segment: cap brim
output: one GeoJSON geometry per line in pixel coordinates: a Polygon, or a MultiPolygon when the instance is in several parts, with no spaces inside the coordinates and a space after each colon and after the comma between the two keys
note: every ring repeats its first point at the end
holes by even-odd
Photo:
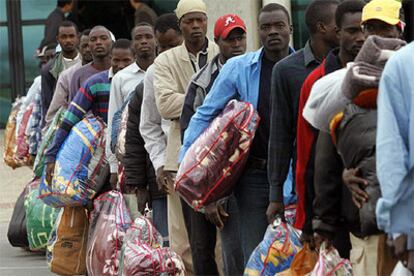
{"type": "Polygon", "coordinates": [[[370,20],[379,20],[391,25],[397,25],[400,20],[398,19],[388,17],[384,16],[373,16],[365,18],[363,22],[361,23],[365,23],[370,20]]]}
{"type": "Polygon", "coordinates": [[[246,31],[246,27],[242,25],[234,25],[226,29],[222,32],[221,37],[222,39],[226,39],[232,30],[233,31],[235,29],[239,28],[243,30],[245,33],[246,31]]]}

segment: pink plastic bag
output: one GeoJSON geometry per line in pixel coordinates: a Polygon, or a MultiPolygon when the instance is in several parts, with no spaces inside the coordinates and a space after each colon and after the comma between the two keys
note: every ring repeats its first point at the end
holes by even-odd
{"type": "Polygon", "coordinates": [[[249,150],[259,123],[260,119],[258,114],[250,103],[232,100],[227,105],[221,114],[213,120],[211,124],[189,149],[181,164],[176,178],[175,189],[186,202],[196,210],[202,209],[205,205],[220,200],[229,194],[243,172],[244,166],[247,160],[249,150]]]}
{"type": "Polygon", "coordinates": [[[311,276],[351,276],[353,275],[351,262],[349,260],[341,258],[338,252],[335,248],[327,249],[325,243],[322,243],[320,249],[319,258],[317,263],[314,269],[311,274],[311,276]]]}
{"type": "Polygon", "coordinates": [[[18,129],[18,133],[16,139],[16,150],[14,156],[15,161],[21,165],[26,165],[29,159],[29,147],[28,138],[26,135],[26,130],[33,108],[34,104],[32,102],[26,109],[23,115],[20,125],[18,129]]]}
{"type": "Polygon", "coordinates": [[[117,191],[111,191],[103,194],[94,200],[94,209],[91,215],[87,250],[86,263],[87,271],[89,276],[119,275],[119,258],[123,241],[126,231],[132,222],[122,194],[117,191]]]}

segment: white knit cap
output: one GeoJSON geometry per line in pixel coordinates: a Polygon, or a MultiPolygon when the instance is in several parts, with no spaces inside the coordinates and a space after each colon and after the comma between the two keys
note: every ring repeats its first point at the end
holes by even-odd
{"type": "Polygon", "coordinates": [[[176,15],[180,19],[186,14],[193,12],[200,12],[206,14],[207,14],[207,9],[205,3],[201,0],[180,0],[175,11],[176,15]]]}

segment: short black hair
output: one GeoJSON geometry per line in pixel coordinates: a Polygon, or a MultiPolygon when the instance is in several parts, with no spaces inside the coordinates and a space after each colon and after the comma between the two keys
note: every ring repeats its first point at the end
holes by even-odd
{"type": "Polygon", "coordinates": [[[81,32],[81,36],[89,36],[91,29],[89,28],[87,29],[86,29],[81,32]]]}
{"type": "Polygon", "coordinates": [[[175,13],[168,13],[162,15],[158,17],[155,23],[154,30],[159,32],[161,33],[165,33],[170,29],[172,29],[178,33],[182,33],[181,32],[179,25],[179,20],[175,13]]]}
{"type": "Polygon", "coordinates": [[[113,44],[112,46],[112,50],[115,49],[127,49],[131,50],[131,51],[134,56],[134,49],[132,48],[132,44],[130,40],[122,38],[121,39],[117,39],[113,44]]]}
{"type": "Polygon", "coordinates": [[[74,27],[76,31],[77,35],[79,33],[77,25],[71,21],[67,20],[62,21],[59,25],[58,30],[62,27],[74,27]]]}
{"type": "Polygon", "coordinates": [[[286,14],[288,21],[289,25],[290,23],[290,18],[289,13],[286,8],[282,5],[275,3],[271,3],[266,5],[259,11],[259,16],[264,12],[271,12],[275,11],[280,10],[286,14]]]}
{"type": "Polygon", "coordinates": [[[338,28],[341,28],[344,15],[347,13],[356,13],[361,12],[361,14],[364,6],[365,6],[365,2],[364,2],[360,0],[346,0],[338,5],[335,15],[335,21],[338,28]]]}
{"type": "Polygon", "coordinates": [[[133,34],[138,27],[145,26],[152,27],[150,28],[154,29],[154,26],[147,22],[141,22],[137,24],[136,24],[131,31],[131,38],[133,38],[133,34]]]}
{"type": "Polygon", "coordinates": [[[57,0],[57,7],[61,7],[61,8],[65,6],[66,5],[71,4],[73,0],[57,0]]]}
{"type": "Polygon", "coordinates": [[[311,34],[317,33],[317,26],[318,22],[323,22],[321,23],[327,24],[331,22],[335,18],[335,14],[330,12],[330,9],[325,8],[330,5],[338,5],[340,1],[336,0],[312,0],[307,7],[305,13],[305,22],[308,29],[311,34]]]}

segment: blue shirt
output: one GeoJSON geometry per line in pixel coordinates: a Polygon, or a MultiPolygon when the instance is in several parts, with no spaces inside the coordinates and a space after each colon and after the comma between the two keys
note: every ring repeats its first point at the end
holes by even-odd
{"type": "Polygon", "coordinates": [[[413,240],[414,234],[414,80],[413,76],[414,64],[414,41],[392,56],[385,66],[379,86],[377,142],[376,151],[377,173],[380,183],[382,195],[377,204],[376,211],[378,227],[388,233],[401,233],[408,234],[413,240]]]}

